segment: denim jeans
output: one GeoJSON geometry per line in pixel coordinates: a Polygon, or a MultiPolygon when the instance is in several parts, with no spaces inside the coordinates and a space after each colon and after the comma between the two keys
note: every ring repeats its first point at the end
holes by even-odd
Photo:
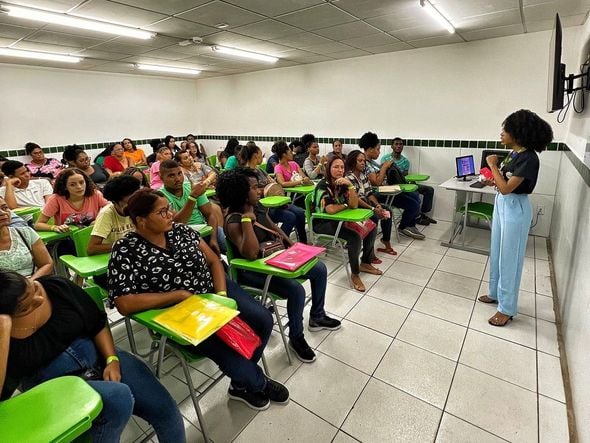
{"type": "MultiPolygon", "coordinates": [[[[399,229],[415,226],[416,220],[420,213],[421,202],[420,195],[416,192],[402,192],[394,197],[392,204],[394,206],[403,209],[402,216],[399,226],[399,229]]],[[[383,196],[384,200],[387,197],[383,196]]]]}
{"type": "MultiPolygon", "coordinates": [[[[297,280],[284,278],[273,276],[269,286],[269,291],[283,298],[287,299],[287,313],[289,321],[289,336],[292,338],[299,338],[303,336],[303,311],[305,303],[305,291],[302,285],[297,280]]],[[[312,292],[312,301],[310,317],[316,319],[323,318],[325,314],[324,307],[326,287],[327,287],[327,269],[323,262],[318,261],[316,265],[312,267],[310,271],[301,277],[310,280],[312,292]]],[[[264,274],[248,271],[239,270],[238,275],[239,283],[262,289],[267,276],[264,274]]]]}
{"type": "MultiPolygon", "coordinates": [[[[127,352],[117,349],[121,370],[121,382],[101,381],[88,381],[89,385],[100,394],[103,402],[103,410],[93,422],[90,432],[93,442],[118,442],[122,433],[132,414],[140,417],[152,425],[160,442],[186,442],[183,420],[175,402],[166,389],[155,377],[145,363],[127,352]]],[[[73,341],[69,347],[44,368],[40,369],[35,375],[24,380],[22,384],[24,389],[29,389],[42,382],[86,368],[96,367],[101,358],[91,338],[78,338],[73,341]]]]}
{"type": "Polygon", "coordinates": [[[273,208],[269,209],[269,215],[272,221],[276,223],[282,223],[281,229],[288,237],[295,227],[299,242],[307,243],[307,235],[305,227],[306,223],[305,216],[305,212],[301,207],[290,204],[280,208],[273,208]]]}
{"type": "Polygon", "coordinates": [[[237,387],[242,387],[252,392],[262,391],[266,384],[266,379],[262,370],[257,364],[269,339],[273,324],[272,314],[235,283],[226,276],[227,296],[235,300],[237,304],[237,308],[240,312],[240,318],[246,322],[260,338],[262,343],[249,360],[226,345],[217,335],[213,335],[203,342],[196,346],[195,351],[211,359],[219,366],[220,370],[232,380],[232,384],[237,387]]]}
{"type": "Polygon", "coordinates": [[[417,192],[423,196],[421,208],[421,213],[427,213],[431,211],[433,202],[434,193],[434,189],[430,186],[419,184],[417,184],[418,188],[417,192]]]}

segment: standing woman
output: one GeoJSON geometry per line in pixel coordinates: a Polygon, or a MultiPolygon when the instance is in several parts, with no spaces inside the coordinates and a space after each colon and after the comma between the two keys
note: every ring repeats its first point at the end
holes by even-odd
{"type": "Polygon", "coordinates": [[[110,147],[110,155],[105,158],[103,166],[111,176],[115,176],[120,174],[126,169],[134,166],[133,160],[125,156],[125,151],[123,147],[120,143],[116,143],[110,147]]]}
{"type": "Polygon", "coordinates": [[[128,138],[124,138],[121,143],[124,149],[124,156],[132,160],[135,167],[136,166],[147,166],[147,162],[146,158],[145,153],[142,148],[137,148],[132,140],[128,138]]]}
{"type": "Polygon", "coordinates": [[[532,193],[536,185],[539,169],[539,159],[537,153],[543,151],[553,138],[551,126],[530,110],[519,110],[508,116],[502,125],[501,143],[510,147],[512,151],[499,166],[496,154],[485,157],[493,175],[493,182],[489,185],[495,185],[498,191],[495,200],[491,233],[489,294],[479,297],[479,301],[486,303],[498,303],[497,313],[487,321],[494,326],[505,326],[517,313],[517,306],[521,276],[532,215],[532,210],[528,195],[532,193]]]}
{"type": "MultiPolygon", "coordinates": [[[[314,193],[317,212],[324,212],[328,214],[335,214],[349,208],[355,209],[359,207],[359,198],[354,186],[344,175],[344,163],[342,159],[335,157],[327,163],[326,177],[319,182],[314,193]]],[[[374,256],[374,244],[377,233],[376,228],[368,233],[364,239],[356,232],[342,226],[337,237],[347,241],[347,249],[351,271],[352,286],[356,291],[364,292],[366,289],[360,277],[360,272],[381,275],[382,271],[376,268],[371,264],[374,256]],[[361,262],[359,265],[359,256],[362,248],[361,262]]],[[[333,220],[314,220],[313,232],[335,235],[338,223],[333,220]]]]}
{"type": "Polygon", "coordinates": [[[39,178],[47,178],[51,180],[56,178],[63,166],[59,160],[54,158],[46,158],[42,149],[39,145],[33,142],[28,142],[25,146],[25,151],[27,155],[31,156],[31,161],[25,165],[29,170],[32,177],[39,178]]]}

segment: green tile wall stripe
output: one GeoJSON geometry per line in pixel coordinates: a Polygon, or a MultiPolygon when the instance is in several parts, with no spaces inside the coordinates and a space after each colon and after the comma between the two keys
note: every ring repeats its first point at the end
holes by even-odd
{"type": "MultiPolygon", "coordinates": [[[[492,140],[416,139],[405,139],[405,145],[409,147],[450,148],[454,149],[461,148],[484,149],[505,149],[498,141],[492,140]]],[[[235,137],[242,141],[251,140],[257,142],[273,142],[279,140],[283,140],[290,141],[300,136],[256,136],[252,135],[246,136],[222,135],[196,135],[197,139],[204,140],[220,140],[222,144],[230,138],[235,137]]],[[[358,144],[358,139],[354,138],[338,137],[319,137],[319,142],[327,144],[338,138],[346,145],[354,145],[358,144]]],[[[115,141],[106,141],[78,145],[87,150],[94,149],[104,149],[113,144],[115,141]]],[[[0,148],[0,155],[5,157],[24,156],[25,154],[24,149],[0,148]]],[[[560,142],[553,142],[546,149],[550,151],[569,151],[567,144],[560,142]]],[[[46,154],[58,154],[64,152],[65,146],[51,146],[42,148],[46,154]]],[[[145,145],[150,143],[151,138],[133,140],[138,145],[145,145]]],[[[381,139],[382,146],[391,146],[393,139],[381,139]]],[[[176,141],[180,141],[184,140],[184,136],[175,136],[176,141]]]]}

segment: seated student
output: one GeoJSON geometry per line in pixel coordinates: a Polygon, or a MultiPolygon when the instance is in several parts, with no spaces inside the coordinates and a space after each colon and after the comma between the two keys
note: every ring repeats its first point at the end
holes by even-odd
{"type": "Polygon", "coordinates": [[[147,166],[147,161],[144,150],[140,148],[137,148],[134,143],[130,138],[124,138],[121,143],[125,151],[124,153],[125,157],[130,158],[132,161],[134,166],[147,166]]]}
{"type": "Polygon", "coordinates": [[[0,342],[2,349],[0,356],[0,387],[2,399],[9,398],[18,386],[24,391],[48,380],[66,375],[83,373],[92,369],[98,376],[87,383],[102,397],[103,406],[101,412],[93,422],[89,432],[93,442],[118,442],[132,414],[141,417],[153,426],[159,441],[173,443],[186,441],[183,420],[175,401],[144,363],[136,357],[115,347],[111,333],[106,322],[106,316],[80,287],[62,277],[48,276],[32,281],[12,272],[0,272],[0,285],[2,289],[0,300],[0,342]]]}
{"type": "Polygon", "coordinates": [[[101,165],[99,166],[104,166],[104,161],[106,157],[110,155],[111,150],[111,146],[109,146],[102,151],[95,157],[94,162],[96,164],[101,165]]]}
{"type": "Polygon", "coordinates": [[[180,167],[176,161],[172,160],[165,160],[160,166],[161,175],[164,185],[160,190],[165,197],[170,202],[172,210],[175,211],[174,221],[190,225],[197,225],[206,224],[212,227],[213,231],[208,239],[209,247],[218,255],[225,252],[225,236],[219,222],[222,216],[220,208],[210,202],[204,194],[207,188],[205,183],[190,183],[184,181],[184,175],[180,167]]]}
{"type": "MultiPolygon", "coordinates": [[[[435,224],[438,222],[426,214],[432,210],[432,204],[434,196],[434,189],[430,186],[417,183],[418,188],[417,192],[423,196],[420,213],[417,220],[417,224],[424,225],[435,224]]],[[[399,170],[404,177],[408,174],[410,167],[410,162],[408,158],[402,155],[402,153],[404,146],[404,142],[401,138],[397,137],[393,139],[392,146],[392,152],[385,155],[381,160],[383,162],[392,160],[399,170]]],[[[389,184],[399,184],[397,183],[391,183],[395,180],[390,180],[389,184]]],[[[404,183],[405,181],[402,182],[400,177],[399,182],[404,183]]]]}
{"type": "MultiPolygon", "coordinates": [[[[358,145],[363,149],[366,158],[367,176],[372,186],[380,186],[386,184],[386,179],[389,169],[393,166],[393,161],[389,160],[380,165],[377,161],[380,154],[380,142],[378,136],[371,132],[366,132],[361,138],[358,145]]],[[[393,202],[393,206],[403,209],[402,216],[398,229],[400,233],[410,238],[423,240],[426,237],[415,227],[417,218],[420,211],[420,195],[416,192],[401,192],[394,197],[393,202]]],[[[385,200],[384,196],[379,196],[380,202],[385,200]]]]}
{"type": "Polygon", "coordinates": [[[200,237],[198,233],[185,225],[174,222],[170,204],[160,191],[143,189],[133,194],[129,200],[126,211],[135,226],[136,230],[114,244],[109,265],[109,299],[123,316],[149,309],[166,307],[180,302],[194,294],[203,293],[216,293],[236,300],[240,316],[255,332],[263,342],[249,360],[226,345],[217,335],[213,335],[197,346],[195,350],[218,364],[221,371],[232,380],[228,393],[231,399],[242,401],[248,406],[257,410],[267,409],[270,401],[285,403],[289,400],[288,390],[281,384],[267,377],[257,364],[269,339],[273,323],[271,314],[225,275],[221,261],[200,237]]]}
{"type": "Polygon", "coordinates": [[[238,145],[234,147],[234,153],[227,158],[227,160],[224,165],[224,169],[226,170],[230,170],[235,168],[239,166],[238,157],[239,153],[242,149],[242,145],[238,145]]]}
{"type": "Polygon", "coordinates": [[[306,175],[296,162],[293,161],[293,153],[290,147],[283,141],[279,141],[275,143],[275,152],[280,161],[275,167],[275,175],[276,181],[284,187],[292,187],[304,184],[310,184],[311,180],[306,175]]]}
{"type": "Polygon", "coordinates": [[[160,166],[161,162],[172,159],[172,150],[168,147],[164,145],[160,145],[157,151],[156,156],[156,161],[151,165],[150,170],[150,187],[153,189],[159,189],[163,186],[163,182],[160,173],[160,166]]]}
{"type": "MultiPolygon", "coordinates": [[[[44,179],[36,180],[31,180],[31,176],[29,171],[25,165],[19,161],[9,160],[2,165],[2,171],[6,177],[4,181],[5,186],[0,188],[0,197],[4,198],[9,208],[14,209],[18,207],[43,207],[48,199],[53,193],[53,189],[49,181],[44,179]]],[[[32,219],[29,216],[27,220],[32,219]]]]}
{"type": "MultiPolygon", "coordinates": [[[[285,235],[268,217],[265,208],[258,204],[259,197],[257,176],[250,168],[239,168],[221,175],[216,188],[221,204],[228,212],[224,226],[227,237],[232,244],[237,256],[252,260],[259,258],[259,246],[262,242],[280,240],[287,247],[291,245],[291,241],[285,235]]],[[[287,312],[289,320],[289,344],[301,362],[312,363],[315,359],[315,354],[304,339],[303,324],[303,311],[305,304],[305,289],[297,280],[277,277],[272,277],[269,290],[287,300],[287,312]]],[[[324,309],[324,305],[327,282],[327,271],[323,262],[319,261],[303,278],[307,278],[311,281],[312,297],[309,325],[311,331],[340,329],[340,322],[327,316],[324,309]]],[[[260,288],[264,287],[266,275],[254,272],[238,270],[238,283],[260,288]]]]}
{"type": "Polygon", "coordinates": [[[66,161],[69,167],[75,167],[81,170],[88,175],[95,184],[100,187],[104,186],[110,175],[103,166],[96,164],[90,166],[90,159],[84,150],[84,149],[77,145],[69,145],[64,149],[63,157],[66,161]]]}
{"type": "Polygon", "coordinates": [[[325,166],[327,162],[327,158],[324,156],[319,157],[319,145],[317,141],[311,141],[308,151],[308,156],[305,160],[303,164],[303,168],[306,174],[310,179],[314,180],[323,178],[325,175],[325,166]]]}
{"type": "Polygon", "coordinates": [[[172,155],[182,150],[180,147],[176,145],[175,140],[175,138],[171,135],[167,135],[164,140],[164,144],[171,150],[172,155]]]}
{"type": "MultiPolygon", "coordinates": [[[[288,204],[281,207],[273,208],[269,208],[269,215],[272,221],[276,223],[282,223],[281,228],[287,237],[289,237],[293,229],[296,229],[298,240],[303,243],[307,243],[307,238],[305,214],[304,210],[292,204],[288,204]]],[[[262,161],[262,152],[258,146],[252,144],[244,147],[240,153],[240,160],[243,166],[252,170],[256,174],[259,188],[259,196],[264,198],[264,188],[270,183],[275,183],[275,180],[270,177],[267,173],[258,167],[262,161]]]]}
{"type": "Polygon", "coordinates": [[[122,173],[126,169],[135,165],[131,157],[125,156],[125,151],[123,147],[120,143],[116,143],[111,146],[110,153],[104,160],[103,166],[111,176],[118,175],[122,173]]]}
{"type": "MultiPolygon", "coordinates": [[[[352,208],[358,208],[359,200],[355,187],[344,175],[345,166],[341,159],[334,157],[328,164],[326,170],[326,177],[319,182],[314,193],[315,210],[319,212],[325,212],[329,214],[335,214],[345,209],[352,208]]],[[[364,293],[366,289],[358,273],[363,272],[381,276],[382,272],[371,264],[374,255],[374,244],[378,230],[374,229],[363,239],[354,231],[342,226],[337,237],[347,240],[347,248],[351,273],[352,286],[356,290],[364,293]],[[362,245],[362,252],[361,262],[359,266],[359,257],[362,245]]],[[[338,222],[329,220],[314,220],[314,232],[332,235],[336,233],[338,222]]]]}
{"type": "MultiPolygon", "coordinates": [[[[382,236],[381,241],[384,247],[376,249],[377,251],[386,253],[392,255],[398,255],[390,243],[392,226],[391,210],[388,206],[380,204],[377,198],[372,191],[372,187],[366,174],[366,166],[365,155],[359,150],[354,150],[348,154],[345,165],[346,177],[355,187],[359,200],[359,207],[374,210],[375,215],[371,218],[376,224],[381,220],[382,236]],[[389,211],[389,216],[386,216],[385,211],[389,211]]],[[[375,257],[372,262],[378,264],[382,262],[375,257]]]]}
{"type": "Polygon", "coordinates": [[[216,172],[211,168],[205,164],[194,160],[188,151],[181,151],[174,156],[174,160],[180,165],[186,180],[192,183],[200,183],[206,180],[207,188],[212,188],[217,176],[216,172]]]}
{"type": "Polygon", "coordinates": [[[35,230],[63,232],[70,230],[70,225],[87,226],[93,223],[101,208],[109,203],[97,189],[94,184],[87,175],[77,168],[68,168],[59,175],[54,186],[54,194],[50,196],[34,226],[35,230]],[[51,218],[55,219],[53,226],[47,223],[51,218]]]}
{"type": "Polygon", "coordinates": [[[152,149],[152,154],[148,155],[146,158],[148,166],[150,166],[156,161],[156,157],[158,149],[162,146],[165,146],[161,139],[157,138],[158,139],[151,139],[149,143],[152,149]]]}
{"type": "Polygon", "coordinates": [[[300,140],[293,140],[289,145],[293,152],[293,161],[298,164],[300,168],[304,168],[303,167],[305,160],[308,156],[308,152],[312,142],[317,140],[313,134],[304,134],[300,140]]]}
{"type": "Polygon", "coordinates": [[[342,152],[343,148],[342,140],[338,139],[334,139],[332,143],[333,151],[327,154],[327,157],[326,155],[328,161],[335,157],[338,158],[342,159],[344,161],[346,160],[346,156],[347,155],[342,152]]]}
{"type": "Polygon", "coordinates": [[[200,147],[196,142],[193,135],[189,134],[187,137],[187,147],[186,149],[195,162],[201,163],[205,165],[209,165],[209,160],[207,154],[203,145],[201,143],[200,147]]]}
{"type": "Polygon", "coordinates": [[[277,145],[275,142],[271,148],[271,152],[272,154],[268,157],[266,165],[266,172],[269,174],[273,174],[275,166],[277,165],[279,160],[277,156],[275,150],[277,145]]]}
{"type": "Polygon", "coordinates": [[[58,159],[52,158],[46,158],[42,149],[39,145],[33,142],[28,142],[25,146],[25,151],[27,155],[31,156],[31,161],[25,165],[30,172],[32,177],[39,178],[47,178],[51,180],[55,179],[59,172],[64,166],[58,159]]]}
{"type": "Polygon", "coordinates": [[[11,216],[12,214],[4,199],[0,198],[0,269],[8,271],[13,271],[32,279],[51,274],[53,270],[53,262],[48,251],[43,242],[35,231],[25,224],[17,227],[12,224],[11,216]]]}

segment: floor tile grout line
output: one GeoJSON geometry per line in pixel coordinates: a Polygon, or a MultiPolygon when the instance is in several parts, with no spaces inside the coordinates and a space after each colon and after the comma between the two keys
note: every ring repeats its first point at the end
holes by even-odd
{"type": "Polygon", "coordinates": [[[447,411],[444,411],[443,415],[445,413],[453,417],[481,430],[486,433],[490,434],[506,442],[510,442],[511,441],[507,440],[500,436],[483,428],[464,419],[454,414],[447,411]]]}

